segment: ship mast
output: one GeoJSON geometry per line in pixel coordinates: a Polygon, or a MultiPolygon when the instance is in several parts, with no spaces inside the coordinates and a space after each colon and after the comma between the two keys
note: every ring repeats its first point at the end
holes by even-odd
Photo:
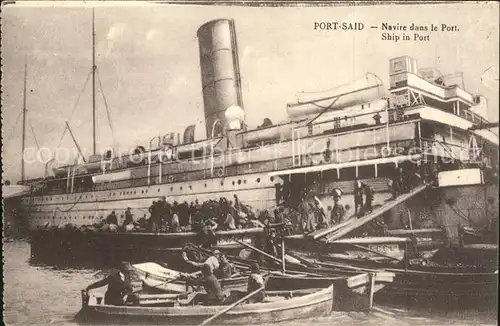
{"type": "Polygon", "coordinates": [[[95,74],[96,70],[95,59],[95,29],[94,12],[94,8],[92,11],[92,103],[93,131],[93,155],[96,155],[96,111],[95,90],[95,74]]]}
{"type": "Polygon", "coordinates": [[[25,57],[24,85],[23,98],[23,109],[22,113],[23,117],[22,140],[21,164],[21,182],[24,182],[25,178],[25,169],[24,154],[25,150],[26,132],[26,111],[27,83],[27,60],[25,57]]]}

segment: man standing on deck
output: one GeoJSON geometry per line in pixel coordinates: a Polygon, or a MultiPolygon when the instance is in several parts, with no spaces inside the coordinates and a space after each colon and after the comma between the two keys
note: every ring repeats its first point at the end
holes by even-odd
{"type": "Polygon", "coordinates": [[[123,228],[128,232],[133,230],[134,226],[134,222],[130,207],[127,207],[127,209],[125,213],[125,218],[123,224],[123,228]]]}
{"type": "Polygon", "coordinates": [[[172,217],[169,230],[171,232],[176,233],[181,231],[180,227],[179,212],[179,207],[177,206],[178,207],[174,208],[172,217]]]}
{"type": "Polygon", "coordinates": [[[401,194],[402,188],[402,169],[401,167],[397,167],[394,169],[391,187],[392,189],[392,198],[395,199],[401,194]]]}
{"type": "Polygon", "coordinates": [[[324,228],[328,227],[329,224],[326,215],[324,207],[321,201],[315,195],[314,197],[314,206],[317,216],[317,227],[320,228],[324,228]]]}
{"type": "Polygon", "coordinates": [[[366,183],[362,183],[365,195],[365,199],[364,212],[365,214],[373,212],[372,211],[372,205],[374,198],[374,192],[372,188],[367,184],[366,183]]]}
{"type": "Polygon", "coordinates": [[[153,201],[152,205],[149,208],[150,217],[148,221],[148,226],[147,228],[149,232],[155,232],[157,231],[158,213],[158,205],[157,201],[153,201]]]}
{"type": "Polygon", "coordinates": [[[334,205],[331,211],[331,218],[332,224],[337,224],[342,222],[344,218],[345,214],[345,209],[343,205],[339,203],[340,197],[335,192],[333,197],[334,201],[334,205]]]}
{"type": "Polygon", "coordinates": [[[302,223],[304,224],[303,228],[305,232],[314,232],[315,230],[315,218],[313,208],[307,201],[307,192],[304,192],[304,193],[301,204],[302,219],[302,223]]]}
{"type": "Polygon", "coordinates": [[[361,213],[363,206],[363,190],[361,182],[357,179],[354,184],[354,201],[355,213],[358,218],[361,214],[361,213]]]}

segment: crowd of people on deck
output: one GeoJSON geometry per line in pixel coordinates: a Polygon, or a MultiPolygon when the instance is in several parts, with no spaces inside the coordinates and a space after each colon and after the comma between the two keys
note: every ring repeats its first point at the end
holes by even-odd
{"type": "MultiPolygon", "coordinates": [[[[353,215],[348,213],[350,206],[341,204],[341,200],[343,193],[342,189],[335,188],[329,193],[333,201],[333,205],[326,207],[310,188],[292,189],[299,194],[293,201],[289,194],[285,196],[284,186],[276,193],[276,207],[259,211],[241,203],[237,195],[233,195],[232,201],[222,197],[217,200],[208,200],[201,203],[197,200],[193,202],[167,202],[165,197],[153,202],[149,209],[149,219],[145,215],[136,221],[129,206],[121,217],[121,226],[114,210],[98,226],[100,230],[116,232],[145,231],[150,232],[173,233],[194,231],[200,234],[200,239],[206,247],[210,247],[210,242],[215,241],[215,231],[228,230],[233,230],[256,227],[264,227],[269,224],[277,224],[282,223],[286,225],[290,233],[308,233],[340,223],[353,215]]],[[[398,167],[393,172],[389,186],[392,192],[393,199],[411,190],[416,184],[428,181],[426,169],[418,171],[412,171],[398,167]]],[[[375,192],[372,186],[366,182],[356,179],[353,188],[353,199],[354,215],[360,217],[372,212],[375,192]]]]}
{"type": "Polygon", "coordinates": [[[148,210],[149,212],[149,219],[145,215],[136,221],[128,206],[124,215],[121,215],[122,225],[119,225],[118,218],[116,212],[112,211],[98,226],[102,231],[124,231],[128,232],[138,230],[150,232],[174,233],[194,231],[202,233],[204,229],[221,230],[233,230],[252,227],[262,227],[263,225],[257,221],[256,214],[249,206],[241,204],[237,195],[233,195],[234,201],[221,197],[219,201],[213,200],[208,200],[200,204],[197,199],[189,204],[187,202],[179,203],[175,201],[172,203],[167,202],[165,197],[152,203],[148,210]]]}

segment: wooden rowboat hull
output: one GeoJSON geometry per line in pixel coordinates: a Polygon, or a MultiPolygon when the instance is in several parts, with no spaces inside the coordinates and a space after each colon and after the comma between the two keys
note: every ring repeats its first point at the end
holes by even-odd
{"type": "MultiPolygon", "coordinates": [[[[327,315],[331,313],[333,307],[334,289],[332,284],[327,288],[299,297],[268,302],[244,304],[238,306],[216,320],[214,324],[244,325],[270,323],[287,320],[302,319],[327,315]]],[[[195,325],[223,310],[226,306],[202,306],[168,307],[120,306],[101,305],[91,302],[88,306],[84,307],[80,313],[80,320],[83,316],[87,322],[109,322],[113,324],[154,324],[195,325]]]]}

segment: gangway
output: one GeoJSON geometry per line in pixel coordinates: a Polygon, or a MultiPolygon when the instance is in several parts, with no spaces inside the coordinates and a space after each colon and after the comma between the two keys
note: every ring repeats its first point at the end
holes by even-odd
{"type": "Polygon", "coordinates": [[[358,219],[354,218],[351,219],[342,224],[342,227],[338,228],[333,227],[331,232],[323,232],[322,236],[318,241],[327,242],[331,242],[336,240],[343,236],[373,220],[393,208],[414,196],[418,194],[427,188],[429,184],[425,184],[417,187],[410,192],[402,195],[393,200],[386,203],[380,207],[375,209],[370,213],[358,219]]]}

